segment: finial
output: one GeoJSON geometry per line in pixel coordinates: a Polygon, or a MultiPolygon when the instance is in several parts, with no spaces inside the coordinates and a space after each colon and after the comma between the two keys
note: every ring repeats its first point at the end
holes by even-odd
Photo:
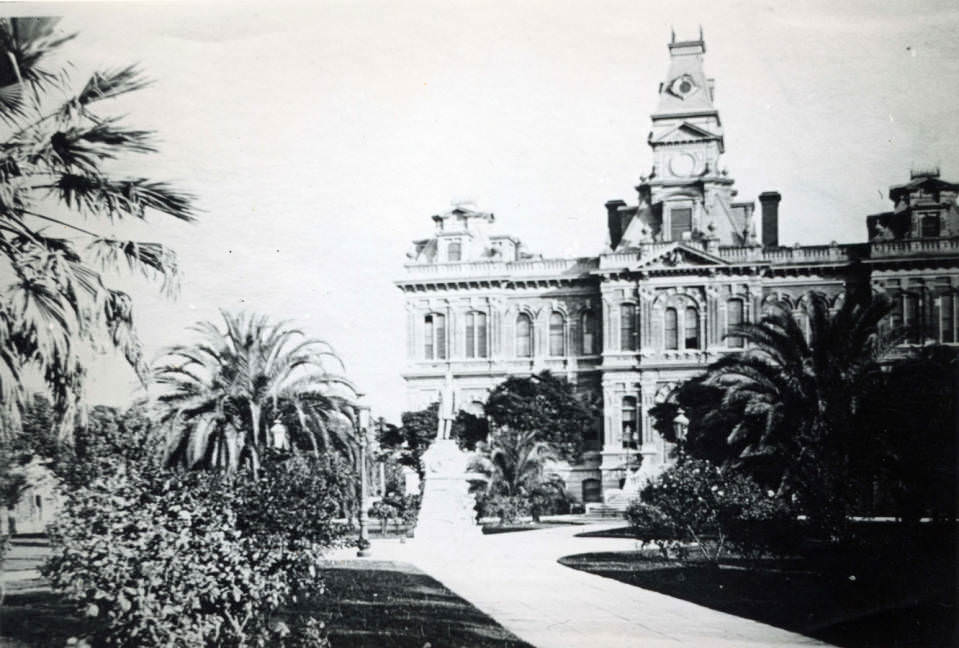
{"type": "Polygon", "coordinates": [[[670,27],[671,31],[671,43],[675,43],[676,42],[676,38],[675,31],[673,26],[670,27]]]}
{"type": "Polygon", "coordinates": [[[699,28],[699,40],[702,42],[704,40],[703,29],[700,23],[699,28]]]}

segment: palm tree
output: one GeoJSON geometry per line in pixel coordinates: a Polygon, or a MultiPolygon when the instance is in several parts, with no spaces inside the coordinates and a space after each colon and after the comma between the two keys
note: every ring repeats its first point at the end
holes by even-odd
{"type": "Polygon", "coordinates": [[[201,336],[197,343],[171,347],[155,365],[154,377],[161,390],[157,397],[161,422],[171,427],[172,439],[167,463],[195,467],[235,469],[245,459],[256,469],[260,449],[270,444],[270,423],[282,423],[293,437],[292,450],[305,447],[317,457],[321,451],[339,451],[355,464],[358,447],[353,432],[358,394],[354,385],[343,376],[344,364],[326,341],[308,338],[284,322],[272,323],[264,316],[221,312],[226,327],[222,330],[210,322],[200,322],[191,328],[201,336]],[[337,366],[335,373],[326,367],[331,362],[337,366]]]}
{"type": "Polygon", "coordinates": [[[159,243],[122,240],[102,227],[129,218],[144,220],[152,210],[185,222],[194,220],[193,198],[163,183],[141,178],[117,177],[103,166],[125,154],[155,152],[151,132],[127,128],[118,117],[101,115],[97,108],[107,100],[142,89],[148,84],[134,66],[93,74],[78,92],[70,93],[65,69],[51,70],[45,66],[55,50],[73,37],[57,34],[55,18],[0,18],[0,131],[0,211],[0,367],[0,403],[16,424],[25,393],[24,375],[34,372],[42,376],[55,406],[61,430],[67,431],[84,383],[84,350],[103,336],[121,352],[142,378],[145,367],[134,327],[130,296],[107,285],[103,271],[127,268],[161,281],[167,293],[176,289],[177,268],[174,253],[159,243]]]}
{"type": "MultiPolygon", "coordinates": [[[[679,394],[679,403],[691,418],[689,434],[725,434],[725,445],[734,463],[766,480],[775,479],[781,493],[793,493],[805,501],[809,514],[841,525],[845,517],[852,465],[868,451],[868,431],[856,423],[865,396],[881,376],[882,367],[902,337],[898,332],[884,332],[879,325],[891,306],[885,297],[848,298],[836,312],[830,312],[828,301],[823,294],[809,293],[805,304],[810,327],[808,339],[788,307],[776,304],[758,323],[748,323],[733,328],[728,335],[746,339],[747,349],[713,362],[704,377],[679,394]]],[[[691,439],[693,446],[709,447],[708,441],[691,439]]]]}
{"type": "Polygon", "coordinates": [[[546,480],[546,468],[550,463],[558,461],[559,456],[556,450],[550,443],[537,440],[537,431],[526,431],[501,430],[493,435],[489,443],[481,442],[479,452],[473,463],[472,469],[486,476],[486,492],[510,496],[530,494],[546,480]]]}

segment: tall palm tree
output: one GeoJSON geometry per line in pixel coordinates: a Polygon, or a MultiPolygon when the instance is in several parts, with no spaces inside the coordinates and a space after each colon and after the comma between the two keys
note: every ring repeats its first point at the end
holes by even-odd
{"type": "Polygon", "coordinates": [[[47,69],[51,54],[72,37],[56,31],[57,18],[0,18],[0,278],[0,405],[16,424],[25,393],[24,376],[34,372],[42,376],[55,405],[62,431],[69,429],[84,380],[84,349],[105,336],[143,377],[145,367],[133,323],[130,296],[108,285],[102,271],[128,268],[160,281],[167,292],[176,289],[177,268],[174,253],[159,243],[124,240],[111,233],[109,226],[128,217],[143,220],[153,211],[184,221],[194,220],[193,198],[163,183],[136,177],[119,177],[109,172],[104,165],[126,154],[155,152],[151,132],[129,128],[119,118],[100,114],[99,107],[106,101],[144,88],[148,83],[134,66],[93,74],[77,92],[70,92],[65,69],[47,69]]]}
{"type": "Polygon", "coordinates": [[[191,328],[200,336],[195,344],[173,346],[155,363],[154,378],[161,391],[157,396],[162,423],[168,424],[173,435],[167,462],[192,467],[216,467],[234,469],[245,459],[256,468],[260,449],[269,444],[271,423],[282,422],[293,438],[293,449],[305,446],[317,456],[321,450],[337,450],[354,460],[357,448],[353,431],[358,393],[354,385],[343,375],[345,366],[327,342],[307,337],[284,322],[272,323],[264,316],[221,312],[225,326],[222,330],[210,322],[200,322],[191,328]],[[333,362],[336,372],[326,366],[333,362]]]}
{"type": "MultiPolygon", "coordinates": [[[[726,434],[725,443],[736,463],[768,480],[775,477],[781,492],[792,492],[805,499],[811,514],[833,518],[832,522],[844,520],[851,465],[861,453],[868,452],[868,433],[856,420],[865,395],[880,378],[883,363],[889,360],[902,334],[883,330],[879,324],[891,307],[887,299],[880,297],[847,298],[839,309],[832,313],[825,295],[809,292],[805,306],[809,322],[808,338],[786,305],[776,305],[757,323],[747,323],[733,328],[728,335],[746,339],[747,349],[721,358],[709,367],[705,376],[686,392],[689,408],[680,393],[680,403],[688,412],[696,410],[700,432],[726,434]],[[703,409],[697,399],[712,400],[703,409]]],[[[690,434],[696,433],[691,420],[690,434]]]]}

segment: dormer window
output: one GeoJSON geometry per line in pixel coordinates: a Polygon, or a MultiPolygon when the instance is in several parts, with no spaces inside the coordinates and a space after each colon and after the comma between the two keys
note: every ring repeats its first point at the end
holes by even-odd
{"type": "Polygon", "coordinates": [[[920,227],[920,236],[924,238],[935,238],[940,236],[940,221],[937,213],[925,213],[921,216],[920,227]]]}
{"type": "Polygon", "coordinates": [[[462,247],[460,241],[453,241],[448,244],[448,254],[447,252],[448,261],[452,262],[456,262],[461,261],[462,253],[462,247]]]}
{"type": "Polygon", "coordinates": [[[682,207],[680,208],[674,208],[670,210],[670,228],[671,236],[670,240],[675,241],[687,240],[691,236],[692,222],[692,209],[688,207],[682,207]]]}

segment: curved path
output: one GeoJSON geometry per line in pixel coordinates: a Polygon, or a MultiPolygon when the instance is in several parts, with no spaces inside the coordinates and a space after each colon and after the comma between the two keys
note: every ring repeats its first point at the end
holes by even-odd
{"type": "Polygon", "coordinates": [[[373,541],[373,559],[410,562],[492,617],[518,637],[540,648],[575,648],[717,646],[733,648],[756,647],[829,646],[817,640],[644,589],[563,566],[556,561],[561,557],[575,553],[636,550],[634,540],[614,538],[576,538],[579,533],[623,526],[618,522],[489,535],[469,540],[452,540],[445,546],[388,540],[373,541]]]}

